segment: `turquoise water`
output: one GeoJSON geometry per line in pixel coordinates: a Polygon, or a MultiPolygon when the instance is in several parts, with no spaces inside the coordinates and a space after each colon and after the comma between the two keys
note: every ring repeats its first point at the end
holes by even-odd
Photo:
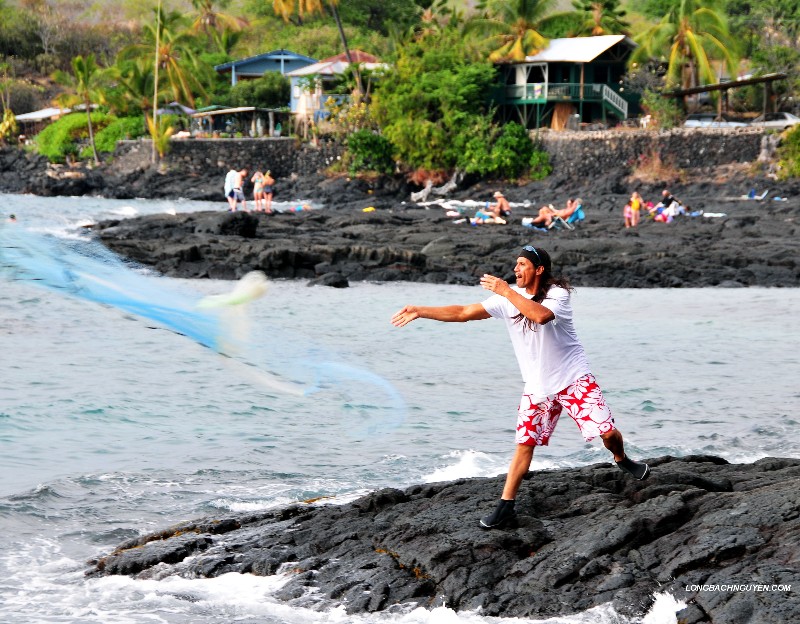
{"type": "MultiPolygon", "coordinates": [[[[201,515],[275,507],[317,496],[331,496],[340,503],[379,487],[504,473],[512,449],[515,409],[522,383],[503,325],[492,320],[462,325],[419,321],[398,330],[388,320],[404,304],[472,303],[486,296],[481,288],[414,284],[355,284],[349,289],[308,288],[304,282],[272,281],[266,296],[232,321],[246,339],[236,361],[115,309],[63,296],[28,283],[0,279],[0,475],[0,622],[265,623],[302,622],[495,622],[478,614],[456,614],[446,609],[355,618],[337,610],[315,612],[293,609],[272,598],[283,579],[233,575],[215,579],[84,579],[85,561],[108,551],[125,538],[201,515]],[[317,390],[300,396],[273,382],[280,377],[317,390]]],[[[800,456],[796,428],[800,289],[615,290],[580,288],[574,296],[577,328],[633,457],[713,453],[734,461],[752,461],[763,456],[800,456]]],[[[99,199],[0,197],[1,214],[13,203],[19,223],[62,235],[73,235],[75,222],[111,211],[161,212],[173,205],[159,202],[122,203],[99,199]]],[[[549,447],[536,452],[534,470],[610,460],[600,443],[585,444],[570,421],[562,422],[549,447]]],[[[163,279],[163,287],[198,296],[228,292],[231,283],[163,279]]],[[[549,622],[626,622],[605,606],[591,612],[549,622]]]]}

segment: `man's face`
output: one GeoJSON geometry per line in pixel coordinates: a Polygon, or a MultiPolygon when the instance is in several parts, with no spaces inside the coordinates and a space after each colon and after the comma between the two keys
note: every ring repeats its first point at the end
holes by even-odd
{"type": "Polygon", "coordinates": [[[543,272],[544,268],[540,266],[536,267],[528,258],[522,257],[518,257],[514,270],[516,281],[516,285],[521,288],[527,289],[533,286],[537,276],[543,272]]]}

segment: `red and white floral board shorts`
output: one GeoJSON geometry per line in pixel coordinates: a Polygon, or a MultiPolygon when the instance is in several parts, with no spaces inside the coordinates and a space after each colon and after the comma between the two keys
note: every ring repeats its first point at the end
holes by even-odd
{"type": "Polygon", "coordinates": [[[589,441],[600,435],[614,429],[614,420],[593,375],[588,373],[563,390],[535,404],[531,395],[523,394],[519,408],[515,440],[517,444],[530,445],[547,445],[563,409],[567,412],[577,424],[584,439],[589,441]]]}

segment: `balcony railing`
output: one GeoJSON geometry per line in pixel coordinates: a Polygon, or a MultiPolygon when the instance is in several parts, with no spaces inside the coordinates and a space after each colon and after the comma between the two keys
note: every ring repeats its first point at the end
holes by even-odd
{"type": "Polygon", "coordinates": [[[600,83],[586,83],[582,85],[577,83],[529,83],[522,85],[507,85],[494,94],[501,104],[541,103],[562,101],[579,102],[598,102],[606,104],[627,119],[628,103],[623,98],[606,84],[600,83]]]}

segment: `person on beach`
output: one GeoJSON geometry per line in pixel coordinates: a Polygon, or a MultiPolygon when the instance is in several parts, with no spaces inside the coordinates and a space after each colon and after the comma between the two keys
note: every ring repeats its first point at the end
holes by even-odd
{"type": "Polygon", "coordinates": [[[506,224],[507,222],[503,217],[497,216],[493,213],[480,209],[476,211],[474,218],[473,216],[470,220],[471,225],[475,225],[491,223],[502,224],[506,224]]]}
{"type": "Polygon", "coordinates": [[[224,186],[225,195],[228,202],[230,211],[236,211],[238,202],[242,203],[242,210],[246,211],[246,201],[243,190],[243,184],[247,174],[247,169],[242,169],[238,171],[232,169],[226,175],[224,186]]]}
{"type": "Polygon", "coordinates": [[[566,203],[566,207],[560,210],[554,208],[552,204],[540,208],[538,216],[531,221],[531,224],[535,226],[549,228],[552,224],[555,217],[559,217],[566,220],[583,204],[580,198],[575,199],[569,198],[566,203]]]}
{"type": "Polygon", "coordinates": [[[495,203],[488,205],[487,211],[495,217],[503,218],[511,215],[511,208],[508,201],[500,191],[494,192],[495,203]]]}
{"type": "Polygon", "coordinates": [[[254,175],[252,176],[250,181],[254,186],[253,195],[254,205],[254,209],[257,213],[261,210],[261,206],[265,203],[265,198],[263,190],[264,186],[264,174],[260,171],[256,171],[254,175]]]}
{"type": "Polygon", "coordinates": [[[480,279],[481,287],[494,293],[481,303],[435,307],[406,305],[391,318],[395,327],[402,327],[419,318],[448,322],[463,322],[493,318],[502,319],[506,324],[525,384],[518,412],[516,431],[516,451],[511,461],[501,498],[494,511],[480,520],[480,525],[488,529],[501,527],[515,517],[515,499],[524,476],[530,468],[535,447],[547,445],[563,410],[574,420],[586,442],[599,436],[620,469],[642,481],[650,474],[648,464],[631,460],[625,453],[623,440],[591,370],[583,348],[572,325],[571,286],[566,278],[553,276],[550,255],[543,249],[527,245],[519,251],[514,270],[517,285],[511,286],[503,279],[487,274],[480,279]]]}
{"type": "Polygon", "coordinates": [[[678,199],[668,190],[665,188],[662,192],[662,199],[660,203],[664,210],[662,211],[670,217],[674,217],[681,214],[685,214],[686,210],[684,204],[678,199]]]}
{"type": "Polygon", "coordinates": [[[633,216],[632,207],[632,202],[630,199],[625,205],[623,209],[623,213],[624,225],[627,230],[632,227],[633,216]]]}
{"type": "Polygon", "coordinates": [[[272,214],[272,204],[274,193],[274,189],[275,179],[271,175],[271,171],[267,170],[264,176],[264,185],[263,187],[265,212],[272,214]]]}
{"type": "Polygon", "coordinates": [[[631,227],[636,227],[640,220],[640,212],[644,202],[641,196],[638,191],[634,191],[631,196],[630,200],[631,220],[631,227]]]}

